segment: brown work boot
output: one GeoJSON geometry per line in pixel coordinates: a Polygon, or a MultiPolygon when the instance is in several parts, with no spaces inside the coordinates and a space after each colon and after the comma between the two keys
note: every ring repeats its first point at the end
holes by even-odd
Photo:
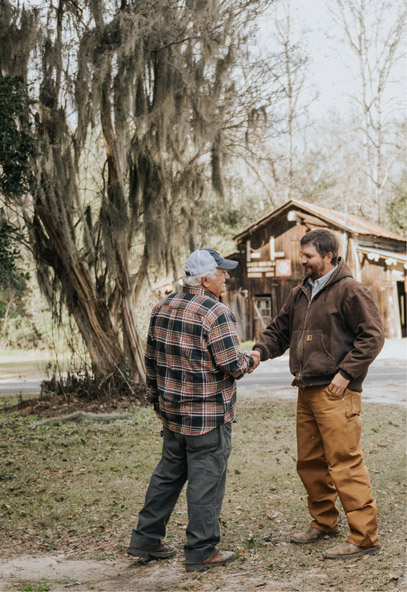
{"type": "Polygon", "coordinates": [[[326,551],[323,555],[325,559],[348,559],[358,557],[367,554],[376,554],[381,548],[380,544],[379,546],[360,547],[348,542],[345,542],[330,549],[326,551]]]}
{"type": "Polygon", "coordinates": [[[127,553],[133,556],[141,557],[160,558],[168,558],[173,557],[176,553],[176,549],[171,545],[161,543],[155,547],[151,549],[146,549],[130,546],[127,549],[127,553]]]}
{"type": "Polygon", "coordinates": [[[339,530],[329,532],[325,532],[318,529],[310,526],[307,530],[297,533],[290,537],[290,541],[296,544],[307,544],[315,542],[323,538],[329,537],[333,537],[339,534],[339,530]]]}
{"type": "Polygon", "coordinates": [[[211,557],[200,563],[196,563],[186,564],[186,571],[189,572],[196,571],[200,572],[208,570],[218,566],[221,566],[227,563],[236,559],[235,553],[231,551],[221,551],[217,550],[211,557]]]}

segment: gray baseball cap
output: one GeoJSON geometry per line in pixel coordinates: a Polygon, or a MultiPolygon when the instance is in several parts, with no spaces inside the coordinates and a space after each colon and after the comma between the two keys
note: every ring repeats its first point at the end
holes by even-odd
{"type": "Polygon", "coordinates": [[[188,258],[186,263],[185,270],[186,274],[193,276],[202,274],[216,268],[220,268],[226,270],[231,270],[236,268],[239,262],[228,259],[225,259],[219,252],[213,249],[205,249],[198,249],[192,252],[188,258]]]}

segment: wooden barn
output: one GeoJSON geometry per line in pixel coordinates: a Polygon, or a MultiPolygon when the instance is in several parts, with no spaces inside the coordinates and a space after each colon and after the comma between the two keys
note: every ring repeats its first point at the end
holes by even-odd
{"type": "Polygon", "coordinates": [[[303,280],[304,274],[300,259],[300,239],[308,231],[318,227],[328,228],[337,234],[340,245],[340,254],[346,261],[354,277],[372,290],[384,323],[386,336],[390,338],[406,337],[406,309],[407,263],[406,242],[404,238],[357,217],[298,200],[290,200],[236,235],[236,252],[227,257],[240,261],[228,284],[228,292],[221,298],[235,314],[237,320],[239,336],[243,341],[255,339],[279,311],[291,289],[303,280]]]}

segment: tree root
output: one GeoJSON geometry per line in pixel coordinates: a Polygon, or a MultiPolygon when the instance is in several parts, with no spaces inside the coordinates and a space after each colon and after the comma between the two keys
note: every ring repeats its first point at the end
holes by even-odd
{"type": "Polygon", "coordinates": [[[127,413],[123,414],[113,413],[96,413],[81,411],[76,412],[65,415],[51,417],[39,421],[34,424],[35,427],[42,425],[57,423],[64,423],[73,422],[82,423],[98,421],[111,422],[119,420],[125,420],[131,418],[132,414],[127,413]]]}

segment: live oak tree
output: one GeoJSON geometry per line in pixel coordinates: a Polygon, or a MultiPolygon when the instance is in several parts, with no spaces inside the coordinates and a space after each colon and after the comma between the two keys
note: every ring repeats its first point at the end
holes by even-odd
{"type": "Polygon", "coordinates": [[[31,193],[12,197],[28,230],[35,257],[39,284],[49,301],[65,305],[75,321],[89,351],[95,376],[103,381],[129,376],[134,383],[144,379],[142,345],[137,327],[137,306],[146,280],[154,270],[178,276],[179,253],[196,245],[197,220],[209,194],[223,198],[222,168],[229,131],[244,126],[245,115],[235,110],[234,66],[249,33],[250,24],[267,2],[244,0],[159,0],[143,1],[61,0],[29,8],[15,8],[8,0],[0,4],[0,50],[2,75],[21,75],[27,82],[36,101],[32,108],[39,153],[29,159],[34,182],[31,193]],[[90,159],[94,164],[89,173],[90,159]]]}

